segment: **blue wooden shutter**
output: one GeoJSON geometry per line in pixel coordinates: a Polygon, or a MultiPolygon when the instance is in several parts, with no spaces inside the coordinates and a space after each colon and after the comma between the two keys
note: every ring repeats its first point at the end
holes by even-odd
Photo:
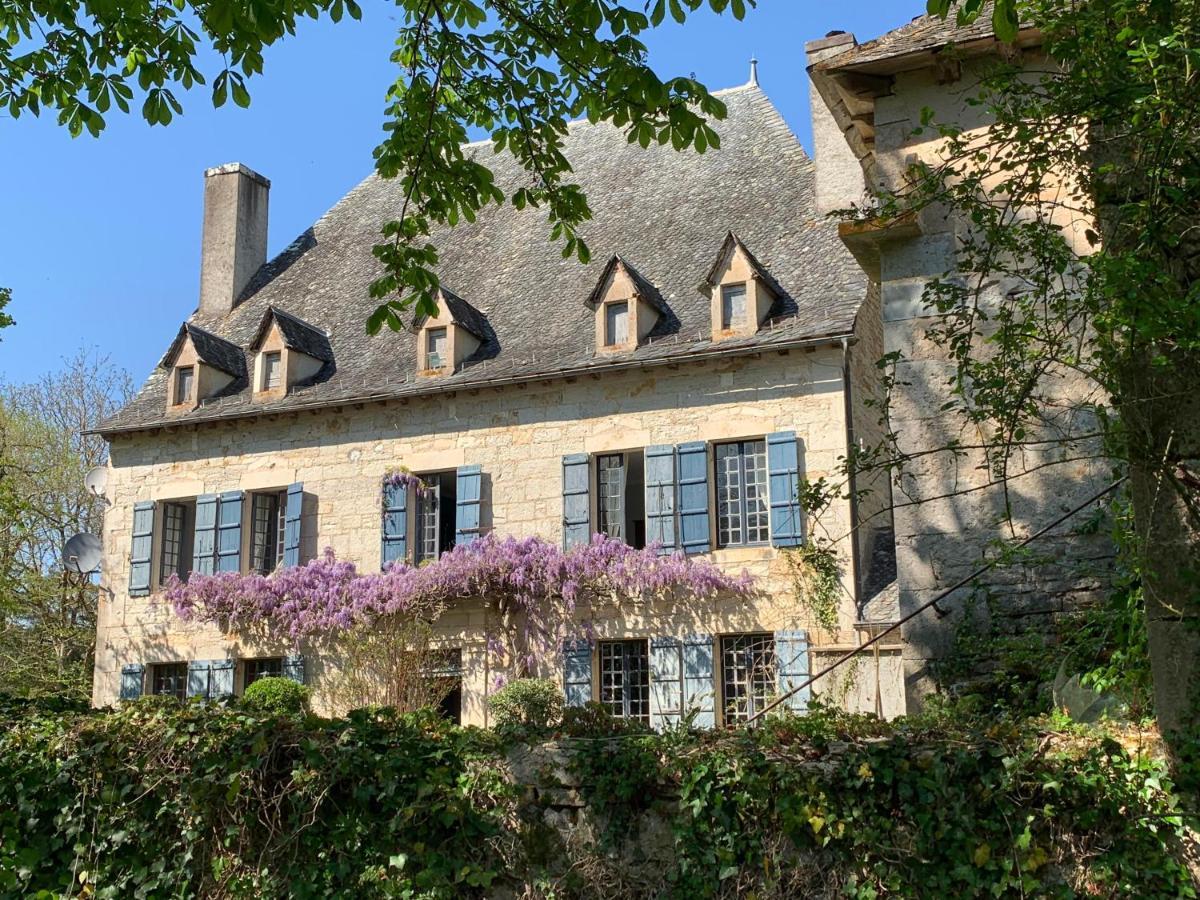
{"type": "MultiPolygon", "coordinates": [[[[804,683],[810,676],[809,644],[807,631],[777,631],[775,635],[775,649],[777,672],[777,688],[780,696],[804,683]]],[[[783,706],[797,712],[803,712],[807,710],[811,696],[811,685],[785,699],[783,706]]]]}
{"type": "Polygon", "coordinates": [[[593,700],[592,685],[592,641],[585,639],[576,639],[564,642],[563,652],[564,656],[564,691],[567,707],[580,707],[593,700]]]}
{"type": "Polygon", "coordinates": [[[661,545],[660,553],[671,554],[677,547],[675,518],[676,504],[676,448],[670,445],[657,445],[645,448],[646,531],[647,545],[657,543],[661,545]]]}
{"type": "Polygon", "coordinates": [[[244,495],[241,490],[221,493],[218,506],[216,571],[221,572],[239,572],[241,567],[242,521],[244,495]]]}
{"type": "Polygon", "coordinates": [[[481,518],[481,465],[468,465],[457,468],[455,527],[455,541],[457,545],[471,544],[479,537],[481,518]]]}
{"type": "Polygon", "coordinates": [[[130,560],[129,596],[144,596],[150,594],[153,538],[155,515],[155,504],[151,501],[134,503],[130,560]]]}
{"type": "Polygon", "coordinates": [[[799,499],[799,470],[797,437],[794,431],[769,434],[767,439],[769,482],[771,543],[777,547],[793,547],[803,544],[803,516],[799,499]]]}
{"type": "Polygon", "coordinates": [[[650,640],[650,660],[651,679],[650,714],[652,727],[657,730],[679,723],[683,705],[681,641],[673,637],[657,637],[650,640]]]}
{"type": "Polygon", "coordinates": [[[121,672],[120,691],[119,696],[121,700],[131,700],[139,698],[143,694],[144,665],[139,663],[123,665],[121,672]]]}
{"type": "Polygon", "coordinates": [[[298,482],[290,485],[287,490],[285,518],[283,558],[282,562],[284,566],[299,566],[301,561],[302,514],[303,510],[303,484],[298,482]]]}
{"type": "Polygon", "coordinates": [[[284,658],[282,669],[283,677],[290,679],[301,684],[305,683],[306,670],[305,667],[305,658],[301,655],[290,655],[284,658]]]}
{"type": "Polygon", "coordinates": [[[232,696],[234,692],[234,675],[235,661],[230,659],[214,660],[210,664],[209,698],[232,696]]]}
{"type": "Polygon", "coordinates": [[[407,486],[403,484],[396,484],[385,482],[382,489],[383,505],[381,567],[386,568],[388,564],[397,561],[404,561],[407,557],[407,486]]]}
{"type": "Polygon", "coordinates": [[[713,728],[715,724],[715,698],[713,637],[707,634],[685,636],[682,642],[682,679],[684,712],[697,711],[692,723],[698,727],[713,728]]]}
{"type": "Polygon", "coordinates": [[[218,497],[210,494],[197,497],[196,503],[192,570],[198,574],[207,575],[215,574],[216,568],[216,542],[218,497]]]}
{"type": "Polygon", "coordinates": [[[591,537],[590,516],[590,462],[588,454],[573,454],[562,457],[563,477],[563,545],[564,549],[589,543],[591,537]]]}
{"type": "Polygon", "coordinates": [[[702,442],[680,444],[677,449],[678,459],[678,498],[680,529],[680,545],[686,554],[704,553],[710,550],[709,502],[708,475],[709,469],[707,444],[702,442]]]}
{"type": "Polygon", "coordinates": [[[193,660],[188,663],[186,693],[187,697],[199,697],[207,699],[209,695],[209,689],[212,661],[204,660],[193,660]]]}

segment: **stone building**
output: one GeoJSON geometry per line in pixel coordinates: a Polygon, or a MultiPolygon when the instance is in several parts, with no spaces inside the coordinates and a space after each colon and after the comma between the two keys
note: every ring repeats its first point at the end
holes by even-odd
{"type": "MultiPolygon", "coordinates": [[[[932,205],[913,217],[885,223],[869,218],[872,195],[904,194],[913,164],[938,165],[944,141],[925,119],[958,125],[968,135],[986,135],[990,120],[986,106],[970,102],[979,96],[981,75],[1002,60],[1034,73],[1048,66],[1037,30],[1024,27],[1012,45],[998,42],[986,14],[968,26],[926,15],[861,46],[851,34],[838,32],[807,44],[817,164],[817,213],[859,208],[838,230],[880,296],[883,349],[897,357],[888,409],[899,453],[910,458],[899,478],[893,511],[900,615],[909,615],[976,570],[989,557],[994,539],[1020,540],[1075,509],[1112,482],[1112,466],[1093,436],[1098,429],[1091,408],[1106,401],[1080,376],[1050,373],[1043,388],[1055,401],[1009,462],[1007,483],[995,477],[981,446],[991,439],[985,427],[944,409],[956,364],[926,333],[940,318],[923,295],[930,280],[945,275],[971,278],[958,264],[957,250],[971,225],[945,206],[932,205]],[[954,440],[969,449],[952,453],[954,440]]],[[[1113,551],[1105,536],[1079,528],[1084,512],[1031,545],[1034,556],[1025,563],[996,568],[904,625],[903,635],[906,696],[910,706],[934,685],[931,661],[946,657],[960,634],[1052,633],[1054,618],[1092,601],[1107,582],[1113,551]]],[[[1056,221],[1076,252],[1086,256],[1085,221],[1066,208],[1056,210],[1056,221]]],[[[993,309],[1006,292],[1022,288],[993,278],[976,297],[981,309],[993,309]]]]}
{"type": "MultiPolygon", "coordinates": [[[[584,230],[595,261],[581,266],[546,241],[545,215],[502,205],[439,237],[439,313],[404,332],[365,333],[380,225],[401,209],[402,184],[369,176],[274,260],[265,260],[269,181],[237,163],[206,171],[200,303],[134,400],[100,429],[112,444],[93,701],[100,705],[143,693],[232,694],[266,673],[308,680],[322,709],[334,705],[326,687],[339,662],[303,646],[260,646],[246,637],[180,621],[160,598],[172,573],[270,570],[307,561],[327,547],[369,572],[394,559],[420,563],[482,534],[536,536],[570,545],[600,531],[639,545],[654,542],[757,577],[763,599],[600,618],[587,650],[542,664],[554,678],[571,666],[574,697],[598,699],[617,711],[661,722],[672,688],[662,673],[681,669],[711,688],[704,714],[731,722],[762,706],[784,675],[795,678],[862,640],[869,622],[893,619],[888,483],[858,484],[854,500],[836,500],[818,517],[799,507],[799,482],[836,474],[850,448],[876,440],[877,363],[883,340],[878,294],[818,208],[820,178],[753,76],[749,84],[720,93],[728,108],[720,148],[700,154],[631,145],[615,127],[572,124],[564,147],[595,214],[584,230]],[[797,593],[784,556],[789,547],[821,538],[839,555],[843,587],[837,628],[818,629],[797,593]],[[417,475],[429,486],[417,499],[394,493],[384,481],[397,468],[417,475]]],[[[489,674],[485,612],[468,602],[436,624],[460,685],[451,712],[466,722],[485,722],[489,674]]],[[[904,709],[898,645],[890,644],[855,679],[816,685],[850,707],[896,714],[904,709]]],[[[513,161],[479,145],[503,185],[525,177],[513,161]]]]}

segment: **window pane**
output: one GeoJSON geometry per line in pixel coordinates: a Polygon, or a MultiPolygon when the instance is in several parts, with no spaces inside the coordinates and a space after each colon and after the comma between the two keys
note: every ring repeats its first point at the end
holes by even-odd
{"type": "Polygon", "coordinates": [[[600,702],[616,717],[649,721],[649,663],[647,642],[642,640],[600,642],[600,669],[601,673],[600,702]]]}
{"type": "Polygon", "coordinates": [[[746,322],[746,286],[742,284],[722,286],[722,329],[728,329],[737,324],[746,322]]]}
{"type": "Polygon", "coordinates": [[[745,509],[746,539],[747,543],[766,543],[770,540],[768,490],[768,475],[765,440],[745,442],[742,446],[743,466],[745,489],[745,509]]]}
{"type": "Polygon", "coordinates": [[[279,526],[280,503],[278,494],[253,494],[252,499],[252,509],[250,563],[250,569],[264,575],[273,571],[276,565],[281,534],[279,526]]]}
{"type": "Polygon", "coordinates": [[[172,574],[176,574],[181,578],[185,578],[184,559],[185,555],[183,551],[188,507],[179,503],[164,503],[163,508],[163,527],[161,545],[159,576],[159,584],[166,584],[172,574]]]}
{"type": "Polygon", "coordinates": [[[264,355],[263,378],[263,390],[272,390],[276,389],[280,386],[282,374],[281,361],[281,353],[277,352],[271,352],[264,355]]]}
{"type": "Polygon", "coordinates": [[[628,302],[606,304],[605,313],[605,346],[616,346],[628,342],[628,302]]]}
{"type": "Polygon", "coordinates": [[[776,694],[776,663],[774,639],[770,634],[727,635],[721,639],[724,707],[724,721],[728,724],[745,721],[765,707],[776,694]]]}
{"type": "Polygon", "coordinates": [[[599,532],[626,541],[624,512],[625,470],[624,456],[620,454],[600,456],[597,461],[599,532]]]}
{"type": "Polygon", "coordinates": [[[152,669],[152,694],[174,696],[180,699],[184,699],[186,695],[187,663],[156,664],[152,669]]]}
{"type": "Polygon", "coordinates": [[[446,328],[435,328],[429,330],[427,334],[426,361],[427,368],[433,369],[445,367],[446,363],[448,344],[448,333],[446,328]]]}
{"type": "Polygon", "coordinates": [[[261,659],[250,659],[245,662],[245,672],[244,685],[248,686],[261,678],[272,677],[283,677],[283,658],[263,658],[261,659]]]}
{"type": "Polygon", "coordinates": [[[437,559],[439,555],[440,515],[441,498],[440,493],[440,478],[436,475],[425,478],[425,486],[420,492],[417,505],[418,513],[418,539],[416,545],[416,561],[437,559]]]}
{"type": "Polygon", "coordinates": [[[191,401],[193,389],[194,369],[191,367],[180,367],[177,373],[177,379],[176,402],[181,403],[191,401]]]}
{"type": "Polygon", "coordinates": [[[715,447],[716,471],[716,490],[718,522],[718,542],[721,547],[743,543],[742,488],[742,477],[741,462],[738,444],[722,444],[715,447]]]}
{"type": "Polygon", "coordinates": [[[769,523],[768,478],[765,439],[717,445],[715,455],[718,514],[718,546],[768,543],[770,536],[769,523]]]}

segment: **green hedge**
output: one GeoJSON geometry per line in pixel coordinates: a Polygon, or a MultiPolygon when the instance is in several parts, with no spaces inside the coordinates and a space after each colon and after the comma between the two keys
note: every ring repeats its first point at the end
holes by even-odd
{"type": "Polygon", "coordinates": [[[537,797],[506,778],[504,738],[483,730],[455,728],[430,715],[361,710],[339,720],[262,714],[245,708],[148,698],[101,713],[0,700],[0,896],[473,897],[508,889],[529,897],[710,896],[1126,896],[1144,898],[1195,896],[1180,854],[1183,829],[1161,764],[1131,757],[1108,736],[1045,720],[975,729],[954,720],[888,724],[818,712],[804,719],[779,719],[752,733],[647,735],[618,729],[576,716],[573,769],[598,823],[595,847],[568,847],[546,826],[537,797]],[[638,868],[639,829],[649,812],[664,817],[670,863],[638,868]]]}

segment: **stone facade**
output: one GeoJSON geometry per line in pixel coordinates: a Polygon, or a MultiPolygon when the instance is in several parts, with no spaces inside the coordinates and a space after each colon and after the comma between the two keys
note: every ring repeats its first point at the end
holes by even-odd
{"type": "MultiPolygon", "coordinates": [[[[898,452],[908,459],[897,482],[893,512],[900,615],[909,614],[978,568],[995,540],[1020,540],[1093,496],[1111,480],[1111,466],[1095,443],[1080,437],[1096,430],[1086,405],[1104,401],[1079,377],[1055,377],[1047,387],[1057,406],[1046,414],[1043,432],[1029,434],[1030,443],[1011,458],[1006,486],[995,476],[979,447],[992,437],[985,428],[944,409],[955,365],[926,332],[941,320],[922,296],[931,279],[958,274],[956,247],[970,226],[945,207],[929,207],[912,220],[884,226],[861,220],[843,224],[842,235],[879,291],[882,349],[898,356],[888,412],[898,452]],[[954,440],[969,448],[960,454],[948,450],[954,440]]],[[[910,167],[919,162],[937,166],[944,143],[934,128],[921,128],[923,111],[930,110],[936,122],[958,124],[968,134],[987,135],[986,109],[970,103],[982,72],[1002,52],[1036,70],[1045,64],[1036,51],[1036,36],[1023,32],[1017,49],[999,47],[990,34],[975,34],[960,55],[938,56],[948,39],[925,47],[923,34],[954,30],[922,19],[860,49],[851,34],[836,34],[809,45],[818,149],[838,135],[856,157],[871,191],[903,194],[910,167]]],[[[1051,631],[1053,617],[1092,601],[1105,583],[1113,549],[1102,536],[1078,534],[1073,520],[1036,543],[1029,564],[995,569],[940,604],[947,616],[928,610],[904,627],[906,690],[910,706],[935,685],[930,661],[945,657],[965,627],[987,632],[1051,631]]],[[[831,208],[847,208],[860,202],[859,185],[846,173],[842,153],[830,154],[835,172],[823,197],[831,208]]],[[[1084,221],[1063,221],[1065,235],[1082,254],[1084,221]]],[[[1013,286],[993,283],[978,298],[985,310],[1013,286]]],[[[822,157],[818,154],[818,187],[822,182],[822,157]]]]}
{"type": "MultiPolygon", "coordinates": [[[[110,590],[99,617],[94,703],[104,705],[117,700],[123,665],[206,659],[243,659],[297,652],[306,648],[253,646],[214,627],[182,624],[154,592],[148,597],[128,596],[133,505],[228,491],[279,490],[303,482],[302,556],[310,558],[327,546],[368,572],[380,566],[381,479],[396,466],[420,473],[481,464],[483,484],[482,531],[560,541],[562,530],[562,457],[568,454],[637,449],[657,444],[759,437],[783,430],[797,432],[802,477],[831,476],[847,449],[844,348],[837,344],[518,386],[274,415],[247,421],[171,427],[112,436],[104,585],[110,590]]],[[[758,578],[765,597],[759,604],[718,604],[702,609],[648,609],[639,617],[600,615],[595,627],[600,638],[812,628],[802,604],[797,603],[781,552],[767,545],[713,550],[709,557],[730,571],[748,570],[758,578]]],[[[484,645],[486,622],[482,609],[462,608],[438,624],[439,642],[463,652],[463,721],[483,724],[486,696],[492,677],[484,645]]],[[[850,505],[835,501],[818,525],[835,540],[847,576],[838,632],[831,635],[811,630],[813,670],[857,640],[850,505]]],[[[897,652],[893,646],[849,684],[834,682],[824,688],[852,707],[894,714],[903,708],[897,652]]],[[[333,703],[322,684],[336,662],[307,651],[306,666],[319,708],[329,709],[333,703]]],[[[561,664],[547,659],[543,674],[558,678],[561,664]]]]}

